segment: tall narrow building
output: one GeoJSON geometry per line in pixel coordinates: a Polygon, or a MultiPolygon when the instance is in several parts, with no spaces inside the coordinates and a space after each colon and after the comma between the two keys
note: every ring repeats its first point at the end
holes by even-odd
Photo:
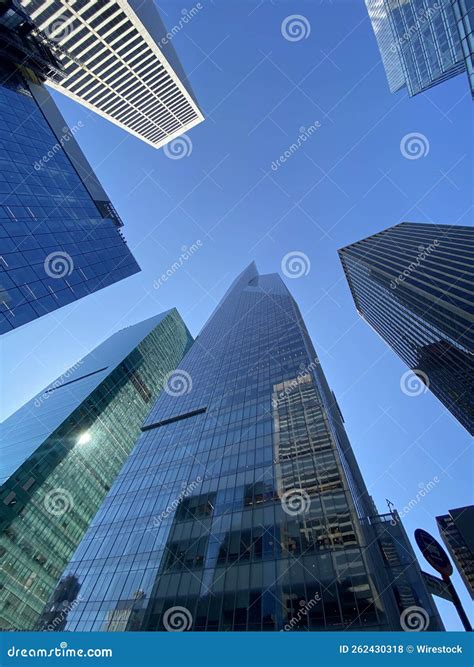
{"type": "Polygon", "coordinates": [[[191,336],[175,309],[119,331],[100,345],[4,422],[1,427],[0,466],[0,630],[27,630],[33,628],[60,575],[84,534],[135,442],[145,417],[170,373],[174,370],[191,344],[191,336]]]}
{"type": "Polygon", "coordinates": [[[474,435],[474,312],[473,308],[474,284],[474,229],[470,227],[404,222],[339,250],[340,257],[358,313],[385,341],[469,432],[474,435]]]}
{"type": "Polygon", "coordinates": [[[86,0],[21,0],[21,4],[37,25],[39,37],[52,49],[63,69],[61,78],[52,74],[48,80],[48,84],[144,141],[158,148],[187,131],[202,121],[203,117],[190,84],[172,43],[173,37],[187,25],[199,12],[200,2],[189,10],[182,10],[170,34],[164,26],[154,0],[102,0],[98,3],[86,0]]]}
{"type": "Polygon", "coordinates": [[[472,598],[474,599],[474,505],[449,510],[448,514],[436,517],[436,519],[441,536],[472,598]]]}
{"type": "Polygon", "coordinates": [[[23,11],[9,0],[0,0],[0,328],[0,334],[8,332],[32,320],[138,272],[140,268],[131,253],[120,230],[122,222],[76,142],[75,137],[82,124],[69,129],[42,82],[52,75],[62,76],[62,70],[53,53],[35,37],[35,27],[23,11]]]}
{"type": "Polygon", "coordinates": [[[366,5],[381,55],[391,92],[395,92],[405,87],[411,97],[463,72],[467,72],[471,91],[474,96],[474,46],[472,30],[474,23],[474,0],[407,0],[366,0],[366,5]]]}
{"type": "Polygon", "coordinates": [[[330,630],[401,629],[406,615],[421,609],[427,628],[443,629],[403,529],[394,515],[378,516],[363,481],[343,425],[342,416],[320,366],[297,305],[278,274],[260,275],[252,262],[232,284],[182,362],[171,387],[159,397],[142,428],[142,434],[45,608],[40,627],[60,626],[69,631],[174,630],[330,630]]]}

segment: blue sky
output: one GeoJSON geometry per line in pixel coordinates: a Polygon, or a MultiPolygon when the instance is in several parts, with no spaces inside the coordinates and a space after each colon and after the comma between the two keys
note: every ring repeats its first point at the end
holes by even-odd
{"type": "MultiPolygon", "coordinates": [[[[429,392],[413,398],[402,393],[399,380],[407,368],[356,314],[336,249],[404,220],[470,225],[472,220],[472,105],[465,76],[460,76],[410,100],[405,92],[390,95],[375,39],[362,1],[271,2],[201,0],[202,8],[172,40],[192,83],[206,120],[188,133],[192,148],[184,158],[174,160],[58,94],[56,99],[69,125],[84,122],[77,139],[125,222],[124,232],[143,272],[3,336],[3,377],[6,385],[1,418],[9,415],[115,330],[176,306],[195,336],[232,280],[253,258],[262,272],[281,271],[281,259],[293,250],[305,253],[311,262],[308,275],[286,281],[300,306],[326,374],[344,414],[347,430],[367,484],[381,512],[388,497],[400,509],[416,498],[421,487],[435,480],[434,487],[403,519],[410,536],[417,526],[437,534],[434,516],[472,501],[472,455],[469,435],[429,392]],[[308,38],[293,42],[282,37],[281,22],[290,14],[304,15],[310,27],[308,38]],[[399,148],[403,136],[415,132],[424,134],[429,150],[423,158],[407,160],[399,148]],[[157,290],[153,283],[198,239],[201,248],[157,290]],[[275,170],[272,165],[306,128],[321,124],[287,161],[275,170]]],[[[160,2],[163,19],[169,28],[179,23],[183,3],[160,2]]],[[[461,627],[450,604],[441,600],[438,605],[448,630],[461,627]]],[[[454,579],[466,607],[470,600],[457,574],[454,579]]]]}

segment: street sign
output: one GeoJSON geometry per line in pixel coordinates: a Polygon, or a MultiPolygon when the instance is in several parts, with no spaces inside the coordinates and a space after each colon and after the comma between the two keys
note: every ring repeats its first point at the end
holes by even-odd
{"type": "Polygon", "coordinates": [[[421,573],[426,585],[428,590],[431,594],[442,598],[451,602],[454,602],[453,597],[449,588],[447,584],[444,580],[429,573],[422,571],[421,573]]]}
{"type": "Polygon", "coordinates": [[[415,540],[423,555],[430,565],[444,577],[449,578],[453,572],[453,568],[450,560],[445,550],[432,535],[422,529],[415,529],[415,540]]]}

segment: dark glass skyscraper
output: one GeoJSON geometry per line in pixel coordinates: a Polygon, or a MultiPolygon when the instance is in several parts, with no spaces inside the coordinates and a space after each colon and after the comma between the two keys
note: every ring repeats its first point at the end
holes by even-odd
{"type": "Polygon", "coordinates": [[[404,222],[344,248],[339,253],[358,312],[392,348],[472,435],[474,431],[474,330],[473,286],[474,282],[474,229],[469,227],[404,222]]]}
{"type": "Polygon", "coordinates": [[[278,274],[260,275],[252,263],[234,282],[181,363],[173,382],[160,396],[142,428],[142,434],[56,588],[42,619],[46,627],[60,617],[68,631],[173,630],[321,630],[400,629],[406,615],[420,609],[430,629],[442,628],[410,546],[396,515],[377,516],[351,449],[337,404],[325,378],[297,306],[278,274]]]}
{"type": "Polygon", "coordinates": [[[0,630],[32,629],[57,581],[135,443],[142,423],[170,372],[178,365],[192,340],[177,311],[172,310],[122,330],[110,337],[2,424],[0,452],[0,630]]]}
{"type": "Polygon", "coordinates": [[[460,573],[463,580],[472,598],[474,599],[474,505],[449,510],[448,514],[436,517],[439,530],[443,540],[460,573]]]}
{"type": "Polygon", "coordinates": [[[53,54],[33,36],[34,27],[10,1],[0,2],[0,335],[139,271],[139,267],[127,246],[119,228],[122,224],[108,198],[79,148],[74,137],[80,127],[68,128],[42,82],[52,71],[60,77],[61,71],[53,54]]]}
{"type": "Polygon", "coordinates": [[[472,37],[472,25],[474,21],[474,7],[473,0],[379,0],[365,0],[379,48],[391,91],[394,92],[406,86],[410,96],[420,93],[460,73],[467,71],[473,95],[473,68],[474,46],[472,37]]]}

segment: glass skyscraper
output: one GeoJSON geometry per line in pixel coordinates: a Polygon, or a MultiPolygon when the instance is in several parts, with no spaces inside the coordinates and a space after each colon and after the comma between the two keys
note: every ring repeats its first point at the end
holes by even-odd
{"type": "Polygon", "coordinates": [[[449,510],[448,514],[436,517],[437,522],[440,533],[445,544],[458,569],[461,576],[472,598],[474,599],[474,505],[449,510]]]}
{"type": "Polygon", "coordinates": [[[470,433],[474,434],[474,310],[473,306],[474,264],[474,229],[470,227],[404,222],[344,248],[339,253],[358,312],[391,347],[470,433]]]}
{"type": "Polygon", "coordinates": [[[142,427],[142,433],[61,579],[44,612],[40,627],[47,628],[59,624],[67,631],[176,630],[329,630],[400,629],[406,614],[420,607],[431,630],[443,628],[425,587],[411,547],[396,514],[378,516],[363,481],[344,428],[342,416],[320,366],[297,305],[278,274],[260,275],[252,262],[233,283],[183,360],[168,391],[162,392],[142,427]]]}
{"type": "Polygon", "coordinates": [[[48,84],[156,148],[164,145],[201,122],[203,118],[188,80],[174,48],[173,37],[204,8],[199,2],[188,10],[183,9],[177,23],[168,32],[161,19],[156,3],[152,0],[73,0],[19,0],[38,27],[44,40],[51,46],[63,69],[63,76],[59,77],[52,73],[48,78],[48,84]]]}
{"type": "Polygon", "coordinates": [[[0,630],[27,630],[34,626],[57,581],[131,450],[140,432],[140,426],[167,378],[176,367],[192,342],[191,336],[175,309],[119,331],[105,341],[4,422],[1,429],[0,464],[0,630]]]}
{"type": "Polygon", "coordinates": [[[452,0],[454,14],[458,27],[467,75],[468,75],[472,94],[474,95],[474,0],[452,0]]]}
{"type": "Polygon", "coordinates": [[[61,69],[53,54],[33,36],[34,27],[11,2],[0,4],[0,335],[139,271],[139,267],[132,255],[119,228],[122,224],[115,210],[76,143],[74,136],[81,128],[68,128],[42,82],[52,72],[61,77],[61,69]]]}
{"type": "Polygon", "coordinates": [[[471,25],[474,20],[474,0],[410,0],[366,0],[366,5],[377,41],[391,92],[406,87],[410,96],[420,93],[441,82],[467,70],[472,93],[474,94],[473,79],[472,75],[473,69],[474,45],[471,25]]]}

